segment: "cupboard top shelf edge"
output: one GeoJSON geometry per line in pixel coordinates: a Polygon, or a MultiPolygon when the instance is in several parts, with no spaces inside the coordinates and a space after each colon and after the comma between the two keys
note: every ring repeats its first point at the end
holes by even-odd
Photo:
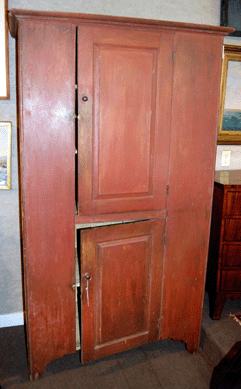
{"type": "Polygon", "coordinates": [[[17,37],[17,29],[18,21],[22,19],[36,19],[34,18],[45,20],[47,19],[52,20],[63,20],[74,23],[92,23],[108,25],[128,26],[161,29],[187,30],[195,32],[211,33],[225,36],[235,31],[233,28],[205,25],[194,24],[188,23],[157,20],[136,18],[114,16],[89,14],[69,13],[63,12],[41,11],[37,11],[17,9],[11,9],[8,11],[9,21],[9,29],[12,37],[17,37]]]}

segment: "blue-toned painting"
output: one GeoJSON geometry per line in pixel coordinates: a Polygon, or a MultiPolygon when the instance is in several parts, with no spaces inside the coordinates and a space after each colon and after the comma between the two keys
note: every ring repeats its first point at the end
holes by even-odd
{"type": "Polygon", "coordinates": [[[228,64],[227,81],[226,89],[224,110],[223,117],[223,122],[222,131],[241,131],[241,61],[235,61],[229,60],[228,64]]]}
{"type": "Polygon", "coordinates": [[[241,131],[241,110],[234,110],[224,109],[223,120],[222,130],[225,131],[241,131]]]}

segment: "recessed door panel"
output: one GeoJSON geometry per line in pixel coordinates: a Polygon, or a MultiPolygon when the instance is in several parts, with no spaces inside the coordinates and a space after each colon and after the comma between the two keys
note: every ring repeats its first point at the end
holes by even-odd
{"type": "Polygon", "coordinates": [[[160,318],[163,258],[163,241],[165,220],[159,220],[104,227],[81,231],[81,269],[82,291],[82,353],[83,363],[92,360],[155,340],[159,338],[158,322],[160,318]]]}
{"type": "Polygon", "coordinates": [[[132,196],[138,197],[153,194],[153,160],[155,135],[153,122],[156,118],[152,114],[155,110],[155,98],[157,53],[157,49],[132,49],[124,47],[100,45],[95,47],[95,102],[99,107],[99,113],[95,115],[96,122],[94,136],[98,146],[94,150],[94,169],[96,173],[94,177],[94,198],[99,199],[103,197],[111,199],[115,196],[119,198],[126,198],[132,196]]]}
{"type": "Polygon", "coordinates": [[[128,31],[115,28],[109,28],[79,27],[78,63],[79,129],[79,215],[84,215],[162,209],[166,208],[166,193],[168,166],[170,121],[171,96],[172,86],[172,44],[173,38],[172,34],[164,34],[139,31],[128,31]]]}

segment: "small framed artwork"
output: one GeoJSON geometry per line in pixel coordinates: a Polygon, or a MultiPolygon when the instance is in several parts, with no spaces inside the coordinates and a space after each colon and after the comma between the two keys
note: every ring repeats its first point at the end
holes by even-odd
{"type": "Polygon", "coordinates": [[[11,189],[11,122],[0,122],[0,189],[11,189]]]}
{"type": "Polygon", "coordinates": [[[241,47],[236,46],[224,45],[224,54],[222,70],[221,87],[219,118],[218,140],[218,144],[234,144],[238,145],[241,144],[241,47]]]}
{"type": "Polygon", "coordinates": [[[7,13],[8,5],[7,0],[0,0],[0,99],[9,99],[10,95],[9,88],[9,67],[8,38],[7,17],[7,13]]]}

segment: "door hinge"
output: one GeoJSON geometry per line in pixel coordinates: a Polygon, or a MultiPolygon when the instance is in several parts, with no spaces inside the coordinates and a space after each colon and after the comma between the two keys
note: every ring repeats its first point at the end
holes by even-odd
{"type": "Polygon", "coordinates": [[[172,55],[173,59],[173,64],[175,61],[175,56],[176,54],[174,50],[172,55]]]}
{"type": "Polygon", "coordinates": [[[169,193],[169,185],[167,185],[166,192],[167,196],[169,193]]]}
{"type": "Polygon", "coordinates": [[[159,319],[158,322],[157,326],[160,331],[161,329],[161,319],[159,319]]]}
{"type": "Polygon", "coordinates": [[[71,287],[74,292],[78,286],[79,288],[80,286],[80,282],[77,282],[73,284],[72,285],[71,287]]]}
{"type": "Polygon", "coordinates": [[[74,114],[69,117],[73,120],[78,119],[76,120],[80,120],[80,114],[76,115],[77,114],[74,114]]]}
{"type": "Polygon", "coordinates": [[[166,246],[167,240],[167,238],[166,233],[163,239],[163,245],[166,246]]]}

